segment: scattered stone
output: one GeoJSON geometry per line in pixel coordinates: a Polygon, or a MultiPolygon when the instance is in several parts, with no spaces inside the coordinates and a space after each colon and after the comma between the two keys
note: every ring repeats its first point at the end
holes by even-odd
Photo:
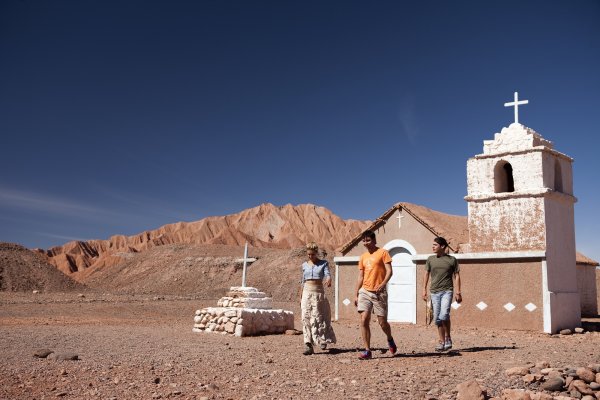
{"type": "Polygon", "coordinates": [[[34,352],[33,356],[39,358],[46,358],[55,351],[48,349],[39,349],[34,352]]]}
{"type": "Polygon", "coordinates": [[[79,360],[78,354],[66,352],[64,353],[56,353],[52,352],[54,353],[49,354],[47,358],[48,360],[62,361],[79,360]]]}
{"type": "Polygon", "coordinates": [[[564,385],[565,385],[565,381],[560,377],[553,377],[549,378],[540,386],[542,390],[544,390],[552,392],[557,392],[562,390],[564,385]]]}
{"type": "Polygon", "coordinates": [[[531,400],[531,395],[530,397],[529,393],[522,389],[504,389],[502,392],[502,400],[531,400]]]}
{"type": "Polygon", "coordinates": [[[507,376],[523,376],[527,374],[529,374],[529,368],[526,366],[520,366],[516,367],[513,367],[506,370],[505,372],[507,376]]]}
{"type": "Polygon", "coordinates": [[[535,368],[537,368],[542,369],[542,370],[546,368],[550,368],[550,363],[547,361],[539,361],[535,363],[535,368]]]}
{"type": "Polygon", "coordinates": [[[563,335],[572,335],[573,332],[569,329],[564,329],[558,332],[560,333],[558,334],[563,335]]]}
{"type": "Polygon", "coordinates": [[[286,336],[287,335],[299,335],[303,332],[295,329],[289,329],[285,331],[286,336]]]}
{"type": "Polygon", "coordinates": [[[600,372],[600,364],[592,364],[588,365],[588,368],[592,370],[593,372],[598,373],[600,372]]]}
{"type": "Polygon", "coordinates": [[[584,329],[580,327],[577,327],[574,329],[575,333],[580,334],[584,333],[585,331],[584,329]]]}
{"type": "Polygon", "coordinates": [[[456,387],[457,392],[457,400],[485,400],[485,395],[484,391],[480,386],[478,382],[474,380],[471,380],[461,383],[456,387]]]}
{"type": "Polygon", "coordinates": [[[591,389],[596,391],[600,390],[600,384],[596,382],[592,382],[589,384],[590,388],[591,389]]]}
{"type": "Polygon", "coordinates": [[[32,293],[34,294],[38,294],[41,292],[38,290],[33,290],[32,293]]]}
{"type": "Polygon", "coordinates": [[[208,390],[215,391],[219,389],[219,387],[215,384],[211,383],[207,385],[206,386],[206,387],[208,390]]]}
{"type": "Polygon", "coordinates": [[[596,397],[591,395],[587,395],[583,396],[581,400],[596,400],[596,397]]]}
{"type": "Polygon", "coordinates": [[[576,373],[579,378],[587,383],[594,382],[596,378],[596,374],[590,369],[583,367],[576,369],[576,373]]]}
{"type": "Polygon", "coordinates": [[[593,390],[591,390],[589,386],[584,381],[580,380],[575,380],[571,383],[570,387],[577,390],[580,393],[584,395],[589,395],[594,394],[593,390]]]}

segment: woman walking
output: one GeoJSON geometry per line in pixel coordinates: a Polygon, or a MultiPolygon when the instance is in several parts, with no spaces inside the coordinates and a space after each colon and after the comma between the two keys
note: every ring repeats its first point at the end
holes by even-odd
{"type": "Polygon", "coordinates": [[[306,246],[307,252],[308,260],[302,264],[302,283],[303,287],[301,304],[302,314],[303,335],[305,346],[303,354],[310,355],[314,353],[314,345],[318,345],[322,350],[326,349],[328,344],[336,343],[336,339],[335,334],[331,325],[331,315],[330,306],[324,292],[324,285],[331,286],[331,279],[328,262],[318,258],[318,246],[314,243],[310,243],[306,246]]]}

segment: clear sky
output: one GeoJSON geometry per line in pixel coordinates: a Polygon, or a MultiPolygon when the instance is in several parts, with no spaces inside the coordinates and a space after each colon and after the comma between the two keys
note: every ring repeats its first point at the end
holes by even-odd
{"type": "Polygon", "coordinates": [[[600,2],[594,1],[232,1],[56,1],[7,0],[0,2],[0,241],[18,242],[26,246],[46,248],[75,239],[105,239],[114,234],[133,234],[169,223],[235,213],[268,201],[276,205],[310,203],[327,207],[342,218],[374,219],[398,201],[408,201],[451,214],[466,215],[466,159],[481,153],[483,143],[513,121],[513,110],[503,106],[517,92],[531,103],[520,108],[520,121],[554,143],[556,149],[574,158],[574,182],[577,249],[600,261],[600,246],[595,242],[599,225],[600,117],[600,2]]]}

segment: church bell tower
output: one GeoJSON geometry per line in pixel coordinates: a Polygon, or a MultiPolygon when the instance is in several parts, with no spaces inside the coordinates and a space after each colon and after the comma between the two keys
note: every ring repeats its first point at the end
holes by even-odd
{"type": "Polygon", "coordinates": [[[506,104],[515,106],[515,122],[495,135],[494,140],[484,141],[483,153],[475,156],[467,161],[467,183],[468,193],[465,199],[468,203],[469,246],[472,253],[514,252],[545,252],[545,259],[542,263],[546,301],[555,310],[560,309],[569,314],[575,325],[580,325],[580,303],[576,277],[576,256],[574,222],[574,204],[577,200],[573,195],[572,158],[553,149],[552,143],[533,130],[518,122],[518,104],[527,104],[519,101],[515,92],[515,102],[506,104]]]}

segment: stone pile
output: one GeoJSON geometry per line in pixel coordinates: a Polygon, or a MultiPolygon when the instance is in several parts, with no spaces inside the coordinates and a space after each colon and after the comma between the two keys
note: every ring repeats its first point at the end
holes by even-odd
{"type": "MultiPolygon", "coordinates": [[[[551,368],[549,363],[544,361],[534,364],[510,368],[505,371],[507,376],[520,378],[528,387],[528,389],[504,389],[500,397],[491,397],[490,400],[594,400],[600,399],[600,364],[591,364],[585,367],[575,367],[551,368]]],[[[486,391],[480,387],[476,381],[468,381],[457,386],[457,400],[487,399],[486,391]]]]}
{"type": "Polygon", "coordinates": [[[228,293],[217,302],[217,307],[210,307],[198,310],[195,312],[193,332],[212,332],[240,336],[252,336],[266,334],[280,334],[294,328],[294,317],[293,312],[280,309],[271,309],[272,299],[266,296],[265,292],[259,292],[256,288],[246,287],[232,287],[228,293]]]}
{"type": "Polygon", "coordinates": [[[227,295],[218,300],[217,307],[253,308],[258,309],[272,309],[272,298],[268,297],[264,292],[260,292],[256,288],[248,287],[231,287],[227,295]]]}

